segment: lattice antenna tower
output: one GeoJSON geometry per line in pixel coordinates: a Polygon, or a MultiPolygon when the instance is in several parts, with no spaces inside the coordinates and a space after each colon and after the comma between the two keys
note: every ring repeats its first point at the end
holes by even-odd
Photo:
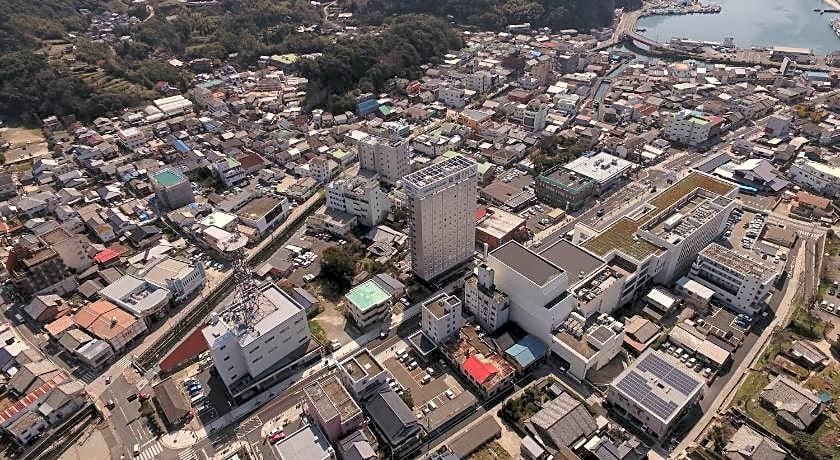
{"type": "MultiPolygon", "coordinates": [[[[231,251],[225,251],[232,256],[233,277],[236,284],[232,308],[228,311],[234,323],[238,325],[242,333],[254,330],[254,326],[257,321],[257,315],[260,310],[260,304],[262,300],[259,283],[248,266],[244,247],[239,247],[231,251]]],[[[237,241],[240,237],[239,232],[235,232],[232,241],[237,241]]]]}

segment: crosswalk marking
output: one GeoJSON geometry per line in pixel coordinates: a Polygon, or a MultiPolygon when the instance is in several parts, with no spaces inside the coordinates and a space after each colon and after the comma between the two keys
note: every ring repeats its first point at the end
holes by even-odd
{"type": "Polygon", "coordinates": [[[141,390],[147,386],[148,386],[149,382],[149,380],[145,377],[138,381],[136,385],[138,391],[141,390]]]}
{"type": "Polygon", "coordinates": [[[198,457],[195,451],[190,447],[182,450],[178,452],[178,455],[181,460],[197,460],[198,457]]]}
{"type": "Polygon", "coordinates": [[[157,441],[142,451],[138,459],[143,460],[151,460],[155,458],[163,451],[163,447],[161,446],[160,441],[157,441]]]}
{"type": "Polygon", "coordinates": [[[131,360],[131,356],[130,355],[126,355],[116,362],[113,367],[117,370],[123,370],[127,368],[130,364],[131,360]]]}

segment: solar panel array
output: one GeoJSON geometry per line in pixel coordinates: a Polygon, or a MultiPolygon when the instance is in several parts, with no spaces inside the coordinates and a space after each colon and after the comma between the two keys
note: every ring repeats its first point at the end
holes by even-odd
{"type": "Polygon", "coordinates": [[[636,367],[640,372],[649,372],[662,382],[678,391],[686,396],[692,393],[698,385],[699,381],[660,357],[650,352],[636,367]]]}
{"type": "Polygon", "coordinates": [[[664,420],[668,420],[679,406],[674,402],[664,400],[653,392],[651,387],[643,377],[638,374],[635,370],[631,370],[617,383],[617,388],[623,392],[638,403],[644,406],[653,413],[664,420]]]}

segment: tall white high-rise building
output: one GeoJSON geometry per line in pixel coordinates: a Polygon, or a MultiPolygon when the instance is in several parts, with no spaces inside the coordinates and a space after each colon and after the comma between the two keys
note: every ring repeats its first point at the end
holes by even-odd
{"type": "Polygon", "coordinates": [[[362,169],[376,172],[380,174],[380,179],[387,183],[394,184],[410,172],[410,157],[408,140],[404,139],[390,140],[371,136],[362,140],[358,144],[359,162],[362,169]]]}
{"type": "Polygon", "coordinates": [[[472,257],[475,244],[475,214],[477,198],[477,170],[475,162],[461,156],[457,156],[419,170],[404,177],[403,184],[410,204],[410,238],[412,269],[421,278],[425,280],[432,279],[472,257]]]}

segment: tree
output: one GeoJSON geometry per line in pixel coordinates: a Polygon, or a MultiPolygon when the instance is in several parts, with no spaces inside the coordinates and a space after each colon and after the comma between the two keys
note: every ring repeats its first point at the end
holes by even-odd
{"type": "Polygon", "coordinates": [[[413,409],[414,407],[414,403],[412,395],[410,389],[405,388],[407,389],[404,389],[402,395],[400,395],[403,401],[409,408],[413,409]]]}
{"type": "Polygon", "coordinates": [[[340,247],[329,247],[323,251],[321,266],[321,273],[322,277],[339,289],[346,289],[352,284],[352,280],[355,275],[355,261],[347,251],[340,247]]]}

